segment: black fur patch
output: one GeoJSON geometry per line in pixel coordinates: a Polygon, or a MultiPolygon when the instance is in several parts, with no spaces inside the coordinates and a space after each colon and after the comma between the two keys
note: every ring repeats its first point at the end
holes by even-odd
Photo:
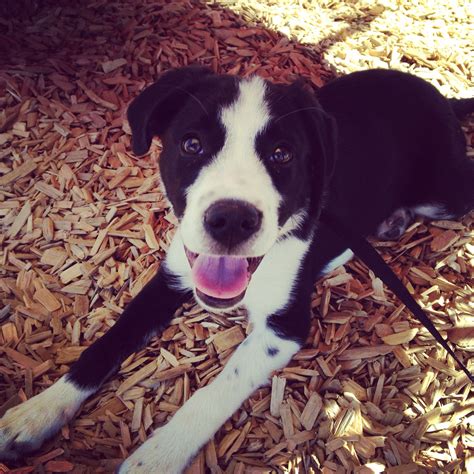
{"type": "MultiPolygon", "coordinates": [[[[334,138],[333,123],[315,99],[314,95],[308,93],[299,82],[291,85],[281,85],[267,84],[266,100],[271,114],[271,119],[263,132],[259,134],[256,140],[256,148],[259,155],[273,181],[274,185],[282,197],[282,202],[279,209],[279,224],[283,225],[289,217],[299,211],[304,210],[309,214],[305,224],[316,222],[320,209],[328,171],[333,169],[335,159],[333,142],[334,138]],[[273,164],[269,158],[277,146],[283,146],[291,151],[294,159],[284,164],[273,164]]],[[[303,224],[305,231],[300,237],[306,237],[309,229],[303,224]]]]}
{"type": "Polygon", "coordinates": [[[207,165],[223,146],[225,141],[225,131],[219,117],[220,110],[234,101],[237,96],[239,78],[232,76],[222,76],[213,74],[205,68],[190,67],[171,71],[162,76],[159,81],[145,90],[146,100],[139,96],[130,107],[128,115],[133,134],[134,150],[136,142],[143,153],[147,152],[153,136],[160,136],[163,146],[159,162],[161,178],[165,186],[167,195],[178,218],[183,216],[186,205],[186,190],[194,182],[203,166],[207,165]],[[191,135],[199,138],[204,152],[196,156],[185,155],[182,150],[182,141],[191,135]]]}
{"type": "Polygon", "coordinates": [[[175,290],[175,277],[167,272],[165,265],[162,265],[158,273],[129,304],[114,326],[103,336],[85,350],[80,357],[72,366],[67,376],[68,380],[81,388],[98,388],[104,380],[116,370],[124,359],[144,346],[150,338],[168,323],[176,309],[191,296],[191,292],[183,292],[175,290]]]}

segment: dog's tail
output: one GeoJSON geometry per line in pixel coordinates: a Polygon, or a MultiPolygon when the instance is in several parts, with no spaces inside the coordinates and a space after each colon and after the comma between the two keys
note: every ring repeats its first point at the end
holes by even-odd
{"type": "Polygon", "coordinates": [[[458,119],[462,119],[466,115],[470,113],[474,112],[474,98],[465,99],[461,99],[451,98],[449,100],[451,107],[458,119]]]}

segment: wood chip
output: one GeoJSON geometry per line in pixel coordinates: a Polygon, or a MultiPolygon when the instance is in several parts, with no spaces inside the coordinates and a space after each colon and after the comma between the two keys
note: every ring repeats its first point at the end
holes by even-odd
{"type": "Polygon", "coordinates": [[[20,231],[24,226],[26,224],[27,220],[31,213],[31,206],[28,200],[24,205],[11,226],[8,230],[7,234],[10,238],[14,238],[20,231]]]}
{"type": "Polygon", "coordinates": [[[43,305],[50,312],[58,310],[61,306],[60,301],[46,288],[42,288],[37,290],[34,295],[34,299],[43,305]]]}
{"type": "Polygon", "coordinates": [[[47,472],[53,472],[58,473],[69,472],[73,470],[75,466],[71,463],[67,461],[57,460],[51,460],[46,463],[45,468],[47,472]]]}
{"type": "Polygon", "coordinates": [[[189,364],[182,364],[177,367],[166,370],[165,370],[154,375],[153,380],[155,381],[159,381],[159,382],[173,379],[182,375],[186,372],[190,370],[192,366],[189,364]]]}
{"type": "Polygon", "coordinates": [[[285,403],[280,406],[280,413],[283,431],[284,435],[286,439],[290,439],[294,434],[294,428],[291,410],[290,406],[286,403],[285,403]]]}
{"type": "Polygon", "coordinates": [[[117,389],[116,394],[118,396],[122,394],[129,389],[144,379],[150,376],[156,369],[156,360],[148,364],[136,372],[125,380],[117,389]]]}
{"type": "Polygon", "coordinates": [[[127,60],[124,58],[120,58],[110,61],[103,61],[101,65],[104,72],[105,73],[109,73],[127,64],[127,60]]]}
{"type": "Polygon", "coordinates": [[[436,252],[440,252],[447,249],[449,247],[460,238],[455,231],[451,230],[447,230],[437,235],[432,241],[431,244],[431,249],[436,252]]]}
{"type": "Polygon", "coordinates": [[[392,351],[392,347],[388,345],[379,345],[377,346],[361,347],[359,348],[349,349],[343,352],[339,357],[340,360],[365,359],[378,356],[387,354],[392,351]]]}
{"type": "Polygon", "coordinates": [[[284,397],[284,393],[286,384],[286,379],[281,377],[273,376],[272,381],[271,399],[270,408],[270,412],[272,416],[276,417],[280,416],[280,408],[284,397]]]}
{"type": "Polygon", "coordinates": [[[418,329],[415,328],[403,331],[382,337],[383,343],[390,345],[396,345],[405,344],[411,341],[418,333],[418,329]]]}
{"type": "Polygon", "coordinates": [[[159,244],[154,231],[151,225],[147,224],[142,227],[144,228],[143,229],[145,234],[145,240],[150,249],[154,250],[158,250],[160,248],[160,244],[159,244]]]}
{"type": "Polygon", "coordinates": [[[321,396],[315,392],[311,394],[311,395],[302,413],[300,421],[303,426],[306,430],[312,430],[315,422],[321,410],[323,403],[321,396]]]}
{"type": "Polygon", "coordinates": [[[213,339],[213,343],[219,353],[236,346],[244,340],[244,335],[240,326],[234,326],[227,330],[218,333],[213,339]]]}
{"type": "Polygon", "coordinates": [[[41,363],[9,347],[5,347],[3,350],[11,359],[19,364],[23,367],[32,369],[38,367],[41,363]]]}
{"type": "Polygon", "coordinates": [[[4,186],[15,181],[20,178],[26,176],[36,170],[38,165],[34,161],[28,160],[16,168],[12,171],[0,177],[0,186],[4,186]]]}
{"type": "Polygon", "coordinates": [[[114,177],[108,182],[108,188],[111,190],[115,188],[120,184],[129,176],[131,172],[131,168],[126,167],[118,170],[114,177]]]}
{"type": "Polygon", "coordinates": [[[53,248],[46,249],[41,257],[40,263],[51,266],[56,266],[60,267],[65,261],[67,257],[67,252],[61,247],[51,247],[53,248]]]}

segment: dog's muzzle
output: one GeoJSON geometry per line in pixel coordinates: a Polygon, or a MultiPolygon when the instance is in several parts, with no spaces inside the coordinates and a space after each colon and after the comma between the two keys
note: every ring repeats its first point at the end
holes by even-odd
{"type": "Polygon", "coordinates": [[[263,257],[248,257],[244,254],[252,254],[251,250],[243,254],[239,252],[246,243],[251,247],[251,239],[257,235],[262,226],[263,213],[253,205],[246,201],[235,199],[222,199],[211,204],[204,213],[203,218],[204,230],[216,249],[215,253],[196,253],[185,247],[187,257],[192,270],[191,274],[195,288],[196,296],[202,303],[210,308],[221,310],[235,307],[244,297],[252,276],[263,257]]]}
{"type": "Polygon", "coordinates": [[[212,238],[215,241],[231,251],[235,247],[248,239],[253,235],[261,228],[262,220],[262,212],[251,204],[244,201],[231,199],[226,199],[215,202],[205,211],[204,218],[204,227],[206,231],[212,238]]]}

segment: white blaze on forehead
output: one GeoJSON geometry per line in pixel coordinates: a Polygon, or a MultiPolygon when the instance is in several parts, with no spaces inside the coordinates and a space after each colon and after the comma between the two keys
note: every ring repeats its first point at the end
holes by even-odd
{"type": "Polygon", "coordinates": [[[233,103],[221,110],[220,119],[225,130],[225,144],[209,165],[202,169],[197,179],[187,190],[187,205],[182,222],[182,236],[185,244],[193,251],[200,253],[212,253],[213,242],[203,228],[203,215],[210,205],[221,199],[233,199],[246,201],[261,211],[263,216],[261,229],[246,243],[241,246],[242,253],[251,256],[264,255],[273,244],[278,236],[278,210],[281,199],[265,166],[258,155],[255,147],[257,135],[264,130],[271,118],[269,109],[265,100],[266,84],[260,77],[241,80],[237,97],[233,103]]]}
{"type": "Polygon", "coordinates": [[[248,146],[253,147],[255,139],[258,133],[264,129],[270,118],[269,111],[264,99],[266,86],[264,81],[258,77],[253,77],[240,83],[238,99],[230,106],[222,110],[221,115],[221,119],[226,131],[226,148],[234,145],[236,141],[240,141],[240,146],[248,146]]]}

